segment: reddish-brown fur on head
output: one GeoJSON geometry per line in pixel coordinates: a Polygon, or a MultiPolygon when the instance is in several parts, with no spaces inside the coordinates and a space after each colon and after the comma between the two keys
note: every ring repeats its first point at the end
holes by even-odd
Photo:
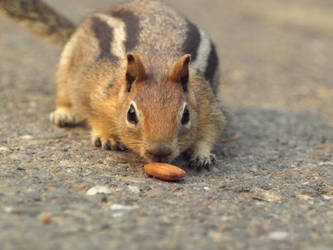
{"type": "Polygon", "coordinates": [[[166,162],[172,160],[193,143],[197,124],[196,104],[192,92],[189,76],[189,68],[190,56],[186,55],[180,58],[178,62],[167,72],[155,75],[145,69],[138,55],[132,54],[127,54],[127,67],[124,92],[120,95],[120,99],[121,106],[119,110],[119,124],[118,131],[121,142],[136,152],[149,161],[162,161],[166,162]],[[182,120],[185,106],[189,112],[189,120],[186,124],[182,124],[182,120]],[[133,114],[133,108],[135,111],[135,117],[133,114]]]}

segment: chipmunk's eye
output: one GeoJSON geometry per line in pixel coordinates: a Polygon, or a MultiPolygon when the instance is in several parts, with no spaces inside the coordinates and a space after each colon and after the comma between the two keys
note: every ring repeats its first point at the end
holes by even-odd
{"type": "Polygon", "coordinates": [[[188,109],[187,106],[185,106],[182,117],[181,122],[184,126],[186,124],[188,123],[190,118],[190,114],[188,109]]]}
{"type": "Polygon", "coordinates": [[[138,123],[138,119],[137,118],[135,109],[133,105],[130,105],[130,107],[127,113],[127,120],[131,123],[136,124],[138,123]]]}

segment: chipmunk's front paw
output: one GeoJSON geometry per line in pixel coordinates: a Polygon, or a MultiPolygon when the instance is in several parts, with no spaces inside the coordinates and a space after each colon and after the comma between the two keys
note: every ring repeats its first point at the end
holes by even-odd
{"type": "Polygon", "coordinates": [[[121,144],[117,143],[114,147],[113,145],[113,149],[119,151],[126,151],[129,149],[127,147],[121,144]]]}
{"type": "Polygon", "coordinates": [[[111,150],[112,148],[112,144],[110,140],[109,139],[94,135],[92,137],[92,142],[94,146],[99,147],[100,147],[105,150],[111,150]]]}
{"type": "Polygon", "coordinates": [[[81,119],[70,110],[72,109],[66,108],[58,108],[50,114],[49,118],[52,124],[53,124],[59,127],[74,126],[80,124],[82,121],[82,119],[81,119]]]}
{"type": "Polygon", "coordinates": [[[216,163],[216,157],[214,154],[210,153],[206,155],[193,155],[189,162],[189,167],[193,168],[198,169],[198,170],[203,168],[208,169],[216,163]]]}
{"type": "Polygon", "coordinates": [[[92,138],[92,142],[96,147],[100,147],[105,150],[111,150],[126,151],[127,149],[125,146],[115,142],[113,139],[104,138],[99,136],[93,135],[92,138]]]}

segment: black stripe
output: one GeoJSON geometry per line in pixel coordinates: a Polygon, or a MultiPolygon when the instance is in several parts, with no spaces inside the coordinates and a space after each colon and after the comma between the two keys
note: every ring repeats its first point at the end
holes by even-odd
{"type": "Polygon", "coordinates": [[[209,54],[208,59],[207,66],[204,75],[206,80],[210,82],[212,85],[212,83],[216,70],[218,66],[218,59],[215,46],[214,45],[210,40],[210,42],[211,50],[209,54]]]}
{"type": "Polygon", "coordinates": [[[183,49],[184,54],[191,54],[192,60],[193,61],[196,59],[197,55],[197,51],[199,47],[201,39],[200,33],[198,28],[192,23],[188,20],[187,21],[187,27],[186,40],[184,41],[182,51],[183,49]]]}
{"type": "Polygon", "coordinates": [[[101,58],[108,57],[112,59],[118,59],[115,55],[111,54],[111,44],[113,37],[113,29],[105,22],[97,17],[93,17],[92,20],[92,29],[98,41],[100,50],[100,54],[99,57],[101,58]]]}
{"type": "Polygon", "coordinates": [[[131,12],[123,10],[120,10],[120,11],[112,13],[112,16],[120,19],[125,23],[126,29],[126,33],[127,35],[125,44],[126,52],[132,52],[138,43],[138,38],[140,29],[139,24],[139,18],[136,16],[131,12]]]}

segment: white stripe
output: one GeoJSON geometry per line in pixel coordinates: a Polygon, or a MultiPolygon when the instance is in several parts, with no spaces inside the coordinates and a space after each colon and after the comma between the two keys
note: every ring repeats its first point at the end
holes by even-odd
{"type": "Polygon", "coordinates": [[[197,56],[195,61],[193,63],[192,61],[192,66],[198,70],[204,73],[208,64],[208,57],[212,49],[211,43],[209,38],[205,32],[201,30],[199,30],[200,34],[200,38],[201,38],[199,46],[197,52],[197,56]]]}
{"type": "Polygon", "coordinates": [[[114,55],[120,58],[123,58],[125,54],[125,47],[124,43],[126,40],[125,23],[121,20],[117,18],[103,14],[97,14],[97,16],[107,23],[113,30],[113,38],[110,45],[111,50],[110,52],[114,55]]]}

